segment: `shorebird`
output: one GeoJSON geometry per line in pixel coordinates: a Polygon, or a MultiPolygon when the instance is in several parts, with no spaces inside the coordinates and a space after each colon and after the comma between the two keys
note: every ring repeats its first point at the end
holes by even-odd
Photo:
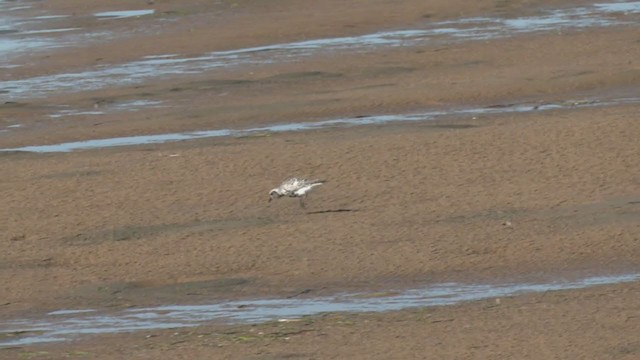
{"type": "Polygon", "coordinates": [[[327,181],[321,180],[311,180],[295,177],[285,179],[279,187],[272,189],[269,193],[269,203],[273,200],[284,196],[293,197],[298,197],[300,201],[300,206],[305,209],[305,205],[304,201],[310,190],[317,186],[321,185],[327,181]]]}

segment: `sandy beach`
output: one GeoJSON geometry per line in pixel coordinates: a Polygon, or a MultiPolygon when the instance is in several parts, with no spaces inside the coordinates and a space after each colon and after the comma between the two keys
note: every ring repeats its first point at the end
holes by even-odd
{"type": "MultiPolygon", "coordinates": [[[[305,298],[360,291],[379,293],[445,282],[478,283],[538,281],[637,272],[640,259],[640,219],[639,28],[627,21],[637,20],[640,10],[590,15],[612,24],[518,32],[508,27],[498,36],[484,39],[434,36],[423,42],[294,51],[288,46],[233,55],[245,61],[213,66],[226,51],[412,29],[472,28],[458,19],[474,19],[487,35],[491,19],[547,19],[552,11],[601,9],[586,1],[479,1],[472,4],[461,1],[324,1],[314,5],[291,1],[105,1],[98,4],[66,0],[53,3],[22,1],[28,8],[9,11],[15,17],[71,15],[25,26],[83,29],[46,35],[64,45],[28,51],[9,58],[0,78],[0,149],[2,204],[0,208],[0,330],[13,319],[36,318],[59,309],[122,309],[169,304],[202,304],[240,299],[305,298]],[[389,121],[360,126],[323,126],[311,131],[257,131],[183,141],[49,153],[10,151],[15,148],[108,138],[227,129],[238,130],[343,119],[365,120],[380,115],[432,114],[443,114],[407,122],[389,121]],[[268,191],[291,174],[329,180],[309,196],[306,210],[287,197],[268,204],[268,191]],[[116,19],[99,19],[96,12],[151,9],[153,14],[116,19]],[[144,68],[153,70],[143,76],[119,75],[108,69],[144,68]],[[178,70],[166,59],[186,59],[178,70]]],[[[353,358],[532,359],[634,359],[640,356],[640,291],[635,282],[379,313],[331,313],[283,323],[237,324],[212,323],[189,328],[77,337],[68,342],[0,347],[0,358],[297,359],[353,358]]],[[[24,335],[0,331],[0,342],[24,335]]]]}

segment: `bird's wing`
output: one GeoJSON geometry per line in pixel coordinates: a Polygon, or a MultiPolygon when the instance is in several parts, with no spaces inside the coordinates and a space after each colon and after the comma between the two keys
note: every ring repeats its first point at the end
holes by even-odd
{"type": "Polygon", "coordinates": [[[301,189],[307,187],[311,187],[322,184],[326,181],[322,180],[309,180],[301,178],[292,177],[288,179],[283,182],[280,188],[285,191],[290,192],[296,192],[301,189]]]}
{"type": "Polygon", "coordinates": [[[307,184],[314,185],[318,185],[326,183],[326,180],[316,179],[314,180],[309,180],[308,179],[307,184]]]}
{"type": "Polygon", "coordinates": [[[314,188],[315,187],[323,184],[323,182],[312,182],[314,183],[310,183],[306,184],[295,191],[294,190],[295,195],[300,196],[304,195],[314,188]]]}
{"type": "Polygon", "coordinates": [[[297,178],[293,177],[286,180],[281,184],[280,188],[285,191],[289,192],[293,192],[299,189],[303,186],[304,186],[304,180],[302,179],[297,178]]]}

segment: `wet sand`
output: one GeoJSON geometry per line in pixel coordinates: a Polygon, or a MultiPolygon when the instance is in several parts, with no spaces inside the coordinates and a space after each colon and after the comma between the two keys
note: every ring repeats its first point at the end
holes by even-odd
{"type": "MultiPolygon", "coordinates": [[[[57,154],[0,153],[3,204],[0,223],[4,253],[0,256],[0,317],[4,320],[66,308],[114,308],[168,304],[194,304],[229,299],[295,295],[304,292],[316,296],[348,290],[382,291],[445,281],[481,281],[551,279],[560,274],[607,274],[638,270],[640,229],[640,148],[637,104],[492,115],[471,114],[443,120],[327,129],[296,133],[269,133],[57,154]],[[290,198],[267,204],[267,191],[289,174],[324,178],[330,181],[312,194],[304,211],[290,198]]],[[[144,134],[245,127],[352,116],[413,113],[427,109],[608,99],[638,95],[638,27],[616,26],[563,33],[543,32],[493,40],[379,49],[360,53],[322,53],[296,62],[232,67],[193,75],[154,78],[141,84],[11,101],[1,106],[0,128],[21,124],[0,134],[0,148],[144,134]],[[139,99],[159,101],[162,107],[51,119],[48,115],[67,105],[71,109],[90,110],[139,99]]],[[[631,329],[638,328],[638,287],[636,283],[480,302],[376,315],[330,315],[294,323],[236,327],[213,325],[187,330],[89,338],[78,342],[0,350],[0,357],[30,356],[42,350],[52,359],[87,352],[93,358],[115,359],[129,353],[138,358],[330,358],[421,358],[427,352],[438,358],[636,358],[640,351],[631,329]]],[[[477,16],[524,16],[558,6],[559,2],[476,2],[472,7],[456,2],[403,2],[404,6],[354,1],[303,6],[293,1],[218,3],[192,1],[159,3],[153,16],[99,22],[86,15],[101,11],[131,9],[120,3],[104,2],[99,6],[63,0],[55,5],[36,3],[30,11],[75,12],[63,25],[122,32],[119,39],[40,53],[2,80],[10,80],[91,68],[98,63],[115,64],[161,54],[194,54],[267,44],[413,27],[422,22],[477,16]]]]}
{"type": "Polygon", "coordinates": [[[640,351],[637,336],[639,318],[637,302],[639,288],[637,283],[632,285],[601,287],[570,292],[558,292],[493,299],[454,306],[425,308],[381,314],[330,314],[293,321],[231,327],[205,326],[195,328],[135,333],[131,335],[108,335],[68,344],[0,350],[8,357],[72,358],[119,359],[123,357],[141,359],[179,359],[202,358],[231,359],[311,359],[338,358],[367,359],[411,358],[479,359],[496,358],[540,359],[635,359],[640,351]]]}

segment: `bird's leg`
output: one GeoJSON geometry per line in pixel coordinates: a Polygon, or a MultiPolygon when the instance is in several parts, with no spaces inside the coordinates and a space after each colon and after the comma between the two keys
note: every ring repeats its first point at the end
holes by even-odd
{"type": "Polygon", "coordinates": [[[306,197],[306,195],[302,195],[304,196],[300,196],[299,199],[300,207],[304,209],[306,206],[304,202],[304,200],[306,197]]]}

